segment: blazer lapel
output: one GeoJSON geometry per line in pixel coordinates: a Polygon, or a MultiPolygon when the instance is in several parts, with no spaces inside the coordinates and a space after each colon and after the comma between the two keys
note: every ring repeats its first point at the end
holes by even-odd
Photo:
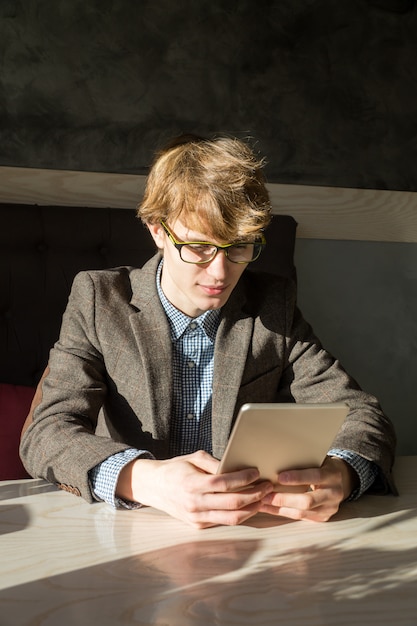
{"type": "Polygon", "coordinates": [[[169,325],[159,299],[156,287],[156,270],[161,256],[156,255],[140,270],[132,272],[132,292],[131,304],[138,310],[130,316],[131,325],[137,343],[137,347],[143,364],[144,379],[142,383],[145,395],[149,398],[149,408],[155,428],[155,434],[159,439],[168,441],[170,422],[172,395],[172,349],[169,325]]]}
{"type": "Polygon", "coordinates": [[[235,414],[237,409],[236,402],[242,379],[253,328],[253,317],[244,311],[246,298],[242,279],[236,287],[223,309],[220,323],[216,338],[214,364],[212,410],[212,434],[213,456],[221,458],[227,443],[235,414]]]}

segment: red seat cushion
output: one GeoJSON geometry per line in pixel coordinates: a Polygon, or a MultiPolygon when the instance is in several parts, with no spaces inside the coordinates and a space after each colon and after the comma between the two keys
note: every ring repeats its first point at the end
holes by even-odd
{"type": "Polygon", "coordinates": [[[24,468],[19,456],[19,451],[20,433],[29,410],[36,388],[2,383],[0,383],[0,480],[28,478],[29,476],[24,468]]]}

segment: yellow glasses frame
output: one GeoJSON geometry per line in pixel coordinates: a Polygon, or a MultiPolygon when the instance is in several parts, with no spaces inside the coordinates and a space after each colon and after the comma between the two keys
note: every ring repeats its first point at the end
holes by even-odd
{"type": "Polygon", "coordinates": [[[212,261],[220,249],[224,252],[227,259],[231,262],[239,264],[246,264],[255,261],[260,255],[266,244],[266,240],[263,234],[260,235],[258,240],[251,242],[232,243],[223,245],[219,245],[204,241],[191,241],[185,242],[177,240],[174,235],[165,222],[161,221],[161,225],[171,242],[178,251],[183,262],[194,264],[204,264],[212,261]],[[191,261],[183,258],[182,253],[183,246],[206,246],[212,249],[208,257],[208,258],[197,261],[191,261]],[[248,260],[243,260],[239,261],[233,260],[230,256],[230,251],[245,244],[253,244],[254,247],[252,259],[248,260]]]}

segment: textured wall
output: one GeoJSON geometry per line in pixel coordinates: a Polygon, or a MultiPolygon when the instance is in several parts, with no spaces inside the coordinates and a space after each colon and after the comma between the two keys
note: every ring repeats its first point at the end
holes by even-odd
{"type": "MultiPolygon", "coordinates": [[[[417,191],[417,8],[412,0],[0,0],[0,165],[144,173],[155,147],[178,132],[223,132],[254,137],[261,152],[267,155],[269,181],[417,191]]],[[[415,383],[416,379],[417,245],[298,240],[296,254],[302,307],[320,336],[364,386],[377,394],[398,428],[400,452],[417,454],[415,383]]]]}
{"type": "Polygon", "coordinates": [[[144,172],[156,145],[180,131],[211,132],[222,131],[255,138],[262,153],[267,154],[269,181],[414,190],[417,186],[417,11],[412,0],[189,0],[1,0],[0,5],[0,165],[128,172],[144,172]]]}

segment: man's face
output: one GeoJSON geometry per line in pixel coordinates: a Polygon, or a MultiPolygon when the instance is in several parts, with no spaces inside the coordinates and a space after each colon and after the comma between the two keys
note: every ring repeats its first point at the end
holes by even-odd
{"type": "MultiPolygon", "coordinates": [[[[226,257],[223,251],[218,251],[215,257],[212,261],[200,265],[187,263],[181,260],[179,252],[170,240],[160,224],[149,225],[149,229],[157,247],[163,251],[164,261],[162,273],[161,285],[165,295],[172,304],[185,314],[191,317],[197,317],[206,311],[220,308],[226,303],[247,265],[232,263],[226,257]]],[[[192,230],[187,227],[180,221],[176,220],[168,225],[177,240],[182,242],[193,241],[207,241],[207,237],[204,233],[192,230]]],[[[211,243],[224,243],[214,241],[211,243]]]]}

